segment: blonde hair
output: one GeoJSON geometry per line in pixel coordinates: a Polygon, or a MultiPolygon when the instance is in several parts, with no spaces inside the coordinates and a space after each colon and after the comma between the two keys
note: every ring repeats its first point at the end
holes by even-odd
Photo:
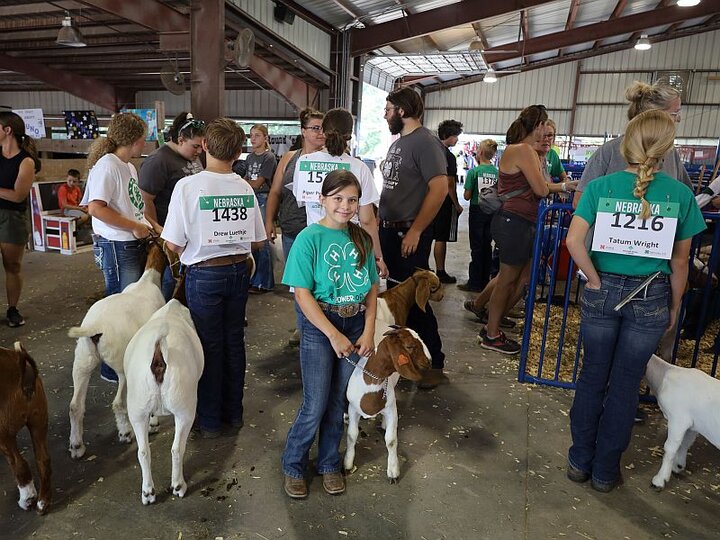
{"type": "Polygon", "coordinates": [[[476,156],[478,160],[483,159],[490,161],[495,155],[497,151],[497,142],[492,139],[486,139],[481,141],[476,152],[476,156]]]}
{"type": "Polygon", "coordinates": [[[663,80],[659,80],[651,85],[640,81],[634,81],[626,90],[625,97],[630,103],[627,113],[629,121],[639,114],[646,111],[653,110],[666,110],[672,101],[680,97],[680,92],[663,80]]]}
{"type": "Polygon", "coordinates": [[[640,113],[628,123],[621,146],[621,152],[628,164],[638,166],[638,170],[633,195],[642,201],[641,219],[648,219],[651,214],[650,206],[645,197],[650,183],[654,178],[654,169],[673,146],[675,135],[675,123],[672,118],[667,112],[660,110],[651,110],[640,113]]]}
{"type": "Polygon", "coordinates": [[[87,169],[90,170],[99,159],[106,154],[114,152],[120,147],[125,146],[130,146],[135,143],[138,139],[146,137],[147,127],[145,123],[138,115],[129,112],[116,114],[111,118],[108,128],[106,137],[97,138],[90,148],[87,160],[87,169]]]}
{"type": "Polygon", "coordinates": [[[548,118],[545,122],[545,126],[548,127],[552,127],[553,130],[556,135],[557,133],[557,128],[555,122],[551,119],[548,118]]]}
{"type": "Polygon", "coordinates": [[[265,147],[266,151],[271,149],[271,148],[269,144],[269,134],[267,126],[263,124],[256,124],[251,127],[250,131],[254,130],[258,131],[262,133],[266,139],[265,143],[265,147]]]}

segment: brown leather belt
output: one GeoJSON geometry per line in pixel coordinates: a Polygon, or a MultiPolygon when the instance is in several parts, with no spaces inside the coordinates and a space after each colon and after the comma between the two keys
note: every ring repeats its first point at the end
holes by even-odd
{"type": "Polygon", "coordinates": [[[248,256],[247,254],[243,254],[239,255],[230,255],[213,258],[202,261],[191,266],[200,267],[208,267],[223,266],[242,263],[246,261],[248,256]]]}
{"type": "Polygon", "coordinates": [[[391,221],[381,220],[381,227],[388,229],[408,229],[412,227],[414,221],[399,221],[395,222],[391,221]]]}
{"type": "Polygon", "coordinates": [[[327,311],[335,313],[339,315],[343,318],[353,317],[359,313],[365,311],[366,307],[364,304],[359,303],[336,305],[318,301],[318,304],[323,311],[327,311]]]}

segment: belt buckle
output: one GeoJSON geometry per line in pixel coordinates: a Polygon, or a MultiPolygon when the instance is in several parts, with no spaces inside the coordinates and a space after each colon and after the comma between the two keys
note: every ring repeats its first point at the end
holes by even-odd
{"type": "Polygon", "coordinates": [[[338,306],[338,313],[341,317],[346,318],[351,317],[357,314],[359,310],[358,308],[358,304],[348,304],[344,305],[338,306]]]}

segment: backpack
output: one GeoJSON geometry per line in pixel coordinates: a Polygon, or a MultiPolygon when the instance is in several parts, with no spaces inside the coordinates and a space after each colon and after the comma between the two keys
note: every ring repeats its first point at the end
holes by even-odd
{"type": "Polygon", "coordinates": [[[501,195],[498,195],[497,183],[493,186],[484,186],[479,189],[478,196],[478,205],[481,211],[488,214],[494,214],[500,209],[505,201],[520,195],[530,190],[530,187],[521,188],[501,195]]]}

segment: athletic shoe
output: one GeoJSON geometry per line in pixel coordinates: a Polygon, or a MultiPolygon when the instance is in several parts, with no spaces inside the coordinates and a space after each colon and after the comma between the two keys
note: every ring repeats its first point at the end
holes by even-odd
{"type": "Polygon", "coordinates": [[[451,276],[444,271],[437,271],[436,274],[439,279],[440,282],[444,284],[452,284],[456,283],[457,279],[453,276],[451,276]]]}
{"type": "Polygon", "coordinates": [[[520,344],[512,340],[507,339],[504,333],[501,331],[498,337],[492,338],[486,335],[481,342],[481,347],[504,354],[513,355],[519,353],[521,349],[520,344]]]}
{"type": "Polygon", "coordinates": [[[475,308],[473,300],[466,300],[463,304],[464,309],[472,313],[479,319],[482,321],[487,322],[487,312],[483,309],[479,309],[475,308]]]}
{"type": "Polygon", "coordinates": [[[101,366],[100,375],[101,379],[107,382],[114,384],[118,384],[118,377],[116,372],[108,365],[104,362],[101,362],[101,366]]]}
{"type": "Polygon", "coordinates": [[[647,418],[647,416],[645,412],[639,407],[636,410],[634,418],[634,423],[637,424],[644,424],[647,418]]]}
{"type": "Polygon", "coordinates": [[[21,326],[25,324],[25,320],[24,319],[19,312],[16,307],[9,307],[6,313],[7,319],[7,323],[9,327],[17,327],[21,326]]]}
{"type": "Polygon", "coordinates": [[[460,284],[456,287],[460,290],[466,292],[474,292],[478,293],[482,292],[483,289],[479,287],[473,285],[468,282],[466,283],[460,284]]]}
{"type": "Polygon", "coordinates": [[[568,479],[574,482],[579,483],[583,483],[590,479],[590,474],[582,470],[575,467],[568,462],[566,471],[566,475],[568,479]]]}
{"type": "Polygon", "coordinates": [[[608,493],[612,491],[616,488],[623,484],[623,478],[620,474],[616,479],[611,482],[602,482],[598,481],[594,478],[592,478],[591,487],[596,491],[604,493],[608,493]]]}

